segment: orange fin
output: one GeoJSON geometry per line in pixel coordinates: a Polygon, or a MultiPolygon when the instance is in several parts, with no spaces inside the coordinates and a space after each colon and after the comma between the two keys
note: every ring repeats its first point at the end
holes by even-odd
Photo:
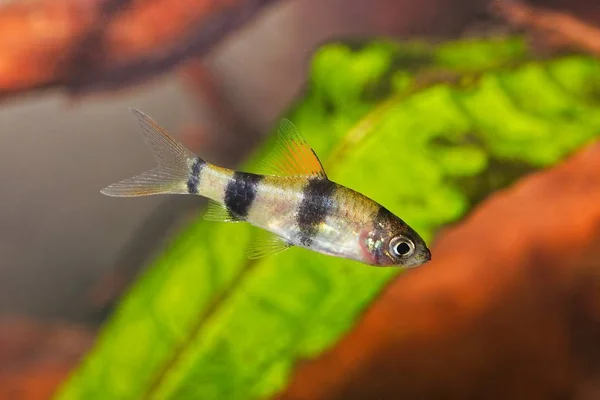
{"type": "Polygon", "coordinates": [[[294,176],[303,175],[327,177],[320,160],[301,134],[291,121],[283,119],[280,124],[276,143],[270,154],[259,164],[259,173],[266,175],[285,176],[294,176]]]}

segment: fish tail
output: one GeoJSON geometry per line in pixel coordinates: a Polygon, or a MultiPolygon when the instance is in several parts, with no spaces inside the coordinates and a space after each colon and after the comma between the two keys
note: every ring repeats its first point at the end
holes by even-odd
{"type": "Polygon", "coordinates": [[[137,118],[146,142],[152,151],[154,157],[158,164],[155,168],[133,177],[110,185],[101,191],[104,195],[119,197],[134,197],[161,194],[199,194],[200,173],[207,163],[174,139],[162,128],[147,115],[136,109],[129,109],[137,118]]]}

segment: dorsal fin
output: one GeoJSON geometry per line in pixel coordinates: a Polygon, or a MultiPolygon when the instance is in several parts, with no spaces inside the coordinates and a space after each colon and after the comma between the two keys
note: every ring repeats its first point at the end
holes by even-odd
{"type": "Polygon", "coordinates": [[[274,147],[271,152],[259,165],[259,173],[266,175],[285,176],[292,176],[303,175],[327,177],[320,160],[301,134],[291,121],[283,119],[280,124],[278,131],[277,140],[274,147]]]}

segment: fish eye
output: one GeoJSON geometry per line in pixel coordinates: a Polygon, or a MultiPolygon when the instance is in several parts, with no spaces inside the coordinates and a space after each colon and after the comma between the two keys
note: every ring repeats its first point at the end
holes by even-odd
{"type": "Polygon", "coordinates": [[[407,239],[402,237],[398,237],[391,240],[389,245],[391,254],[398,258],[405,258],[410,256],[414,253],[415,247],[414,243],[407,239]]]}

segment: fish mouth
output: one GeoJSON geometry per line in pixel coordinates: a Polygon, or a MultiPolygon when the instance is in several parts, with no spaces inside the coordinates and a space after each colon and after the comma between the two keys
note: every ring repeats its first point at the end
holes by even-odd
{"type": "Polygon", "coordinates": [[[427,248],[420,252],[414,258],[412,261],[404,266],[407,267],[411,268],[419,266],[431,260],[432,254],[431,256],[431,251],[427,248]]]}
{"type": "Polygon", "coordinates": [[[431,252],[427,247],[423,253],[423,261],[426,262],[431,260],[432,254],[431,256],[431,252]]]}

